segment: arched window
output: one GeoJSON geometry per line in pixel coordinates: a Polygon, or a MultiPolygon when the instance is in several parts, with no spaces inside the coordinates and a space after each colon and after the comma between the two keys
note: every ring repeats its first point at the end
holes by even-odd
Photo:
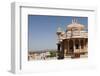
{"type": "Polygon", "coordinates": [[[76,49],[79,49],[79,40],[75,40],[75,45],[76,49]]]}

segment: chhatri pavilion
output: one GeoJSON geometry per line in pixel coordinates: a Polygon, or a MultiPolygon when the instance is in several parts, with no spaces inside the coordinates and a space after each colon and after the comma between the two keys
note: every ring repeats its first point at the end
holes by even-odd
{"type": "Polygon", "coordinates": [[[87,55],[88,51],[87,52],[88,48],[88,31],[86,31],[86,29],[85,25],[78,23],[77,19],[73,18],[75,19],[73,19],[71,24],[67,25],[66,31],[63,31],[59,26],[57,32],[58,33],[56,33],[58,37],[57,48],[58,52],[57,57],[58,55],[58,59],[63,59],[69,56],[72,58],[80,58],[82,54],[83,55],[87,55]]]}

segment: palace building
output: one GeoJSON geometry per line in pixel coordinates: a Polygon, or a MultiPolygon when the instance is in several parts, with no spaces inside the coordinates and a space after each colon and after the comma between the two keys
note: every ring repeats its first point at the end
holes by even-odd
{"type": "Polygon", "coordinates": [[[86,29],[85,25],[78,23],[77,19],[73,18],[75,19],[73,19],[71,24],[67,25],[66,31],[63,31],[59,26],[57,30],[57,31],[56,35],[57,33],[58,39],[57,45],[58,55],[58,59],[63,59],[69,56],[72,58],[79,58],[84,55],[87,55],[88,51],[88,31],[86,29]]]}

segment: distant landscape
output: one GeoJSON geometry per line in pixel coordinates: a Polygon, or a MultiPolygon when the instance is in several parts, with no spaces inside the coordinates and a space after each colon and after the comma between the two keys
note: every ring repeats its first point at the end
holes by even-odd
{"type": "Polygon", "coordinates": [[[57,50],[49,49],[45,50],[37,50],[39,51],[35,50],[35,51],[32,50],[28,52],[28,60],[42,60],[53,59],[57,59],[57,50]]]}

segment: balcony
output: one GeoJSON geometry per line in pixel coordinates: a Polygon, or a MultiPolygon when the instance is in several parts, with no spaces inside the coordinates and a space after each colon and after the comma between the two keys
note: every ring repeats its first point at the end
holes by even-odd
{"type": "Polygon", "coordinates": [[[67,38],[87,38],[88,37],[88,33],[84,31],[71,31],[73,32],[68,32],[67,34],[67,38]]]}

